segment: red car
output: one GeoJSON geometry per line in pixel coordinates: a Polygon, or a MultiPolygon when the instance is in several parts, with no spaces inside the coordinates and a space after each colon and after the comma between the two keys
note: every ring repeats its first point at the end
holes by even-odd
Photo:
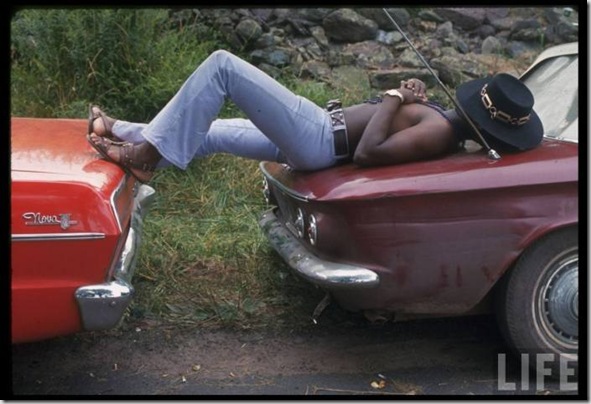
{"type": "Polygon", "coordinates": [[[346,309],[405,317],[421,315],[457,316],[494,309],[509,343],[519,352],[559,354],[576,363],[578,352],[578,235],[579,223],[578,196],[578,43],[572,43],[552,48],[544,52],[521,78],[534,94],[536,111],[543,121],[545,136],[541,146],[527,152],[503,155],[500,160],[489,160],[484,149],[476,147],[440,159],[385,167],[363,168],[350,164],[316,172],[297,172],[284,165],[265,162],[260,165],[265,181],[265,196],[274,207],[261,216],[260,226],[273,247],[297,274],[328,292],[332,299],[346,309]]]}
{"type": "Polygon", "coordinates": [[[108,329],[119,322],[133,295],[132,278],[142,233],[142,218],[154,196],[154,190],[146,185],[141,185],[115,165],[100,159],[86,141],[87,122],[82,120],[11,118],[11,330],[13,343],[32,341],[88,330],[108,329]]]}

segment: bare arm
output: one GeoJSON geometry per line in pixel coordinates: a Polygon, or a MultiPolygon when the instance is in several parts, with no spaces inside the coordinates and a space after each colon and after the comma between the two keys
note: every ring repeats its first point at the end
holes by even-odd
{"type": "MultiPolygon", "coordinates": [[[[445,151],[449,146],[453,135],[447,126],[443,126],[440,120],[423,120],[412,126],[398,132],[393,137],[390,128],[392,118],[401,105],[401,100],[397,97],[385,96],[378,110],[371,118],[363,133],[354,155],[354,162],[363,166],[394,164],[423,159],[432,157],[445,151]]],[[[426,100],[424,83],[415,79],[414,89],[408,82],[403,82],[399,90],[403,95],[405,104],[415,102],[419,100],[426,100]]]]}

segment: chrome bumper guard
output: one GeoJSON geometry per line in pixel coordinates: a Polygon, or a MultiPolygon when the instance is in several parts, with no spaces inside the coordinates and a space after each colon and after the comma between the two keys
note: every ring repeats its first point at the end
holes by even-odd
{"type": "Polygon", "coordinates": [[[278,219],[273,208],[263,213],[259,220],[259,225],[273,247],[296,273],[308,281],[323,288],[332,289],[338,288],[343,289],[373,288],[379,286],[379,275],[370,269],[351,265],[326,261],[319,258],[310,252],[278,219]]]}
{"type": "Polygon", "coordinates": [[[75,294],[81,315],[84,330],[97,330],[108,329],[116,326],[122,318],[125,311],[131,301],[134,289],[131,284],[142,235],[143,220],[149,207],[152,203],[155,195],[155,189],[142,183],[135,198],[135,204],[131,219],[131,225],[121,256],[116,264],[110,281],[105,283],[85,286],[78,288],[75,294]]]}

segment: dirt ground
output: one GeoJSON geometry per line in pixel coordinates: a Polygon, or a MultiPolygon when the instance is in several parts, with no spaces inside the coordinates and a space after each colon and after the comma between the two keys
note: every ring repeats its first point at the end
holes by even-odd
{"type": "MultiPolygon", "coordinates": [[[[236,396],[352,395],[379,396],[524,394],[564,394],[555,383],[547,383],[542,391],[516,392],[498,392],[497,354],[506,350],[494,323],[488,316],[475,318],[426,320],[391,324],[379,326],[331,324],[321,324],[297,331],[283,330],[278,332],[182,329],[147,323],[129,323],[114,331],[87,333],[35,343],[19,345],[12,348],[12,393],[17,397],[153,395],[166,396],[236,396]]],[[[519,375],[519,369],[510,369],[508,378],[519,375]]]]}

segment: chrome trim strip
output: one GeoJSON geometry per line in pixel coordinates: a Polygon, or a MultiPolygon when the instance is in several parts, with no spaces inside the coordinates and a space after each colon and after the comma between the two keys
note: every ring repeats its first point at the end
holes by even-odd
{"type": "Polygon", "coordinates": [[[259,220],[259,225],[272,246],[295,272],[310,282],[324,288],[331,289],[345,289],[374,288],[378,286],[380,282],[379,275],[370,269],[346,264],[326,261],[319,258],[313,254],[290,232],[282,224],[275,214],[275,208],[263,213],[259,220]]]}
{"type": "Polygon", "coordinates": [[[155,190],[146,184],[141,185],[135,198],[130,227],[123,250],[113,268],[112,274],[108,275],[106,282],[99,284],[83,286],[77,289],[75,293],[83,324],[85,330],[98,330],[112,328],[120,322],[128,306],[132,299],[134,290],[131,281],[134,273],[140,245],[143,225],[143,219],[154,199],[155,190]]]}
{"type": "Polygon", "coordinates": [[[122,226],[121,220],[119,216],[119,213],[116,208],[115,201],[116,197],[121,193],[125,186],[127,182],[128,175],[126,173],[124,176],[117,187],[113,192],[110,199],[110,203],[114,213],[118,226],[119,233],[123,231],[122,226]]]}
{"type": "Polygon", "coordinates": [[[68,233],[64,234],[60,233],[40,233],[38,234],[23,234],[11,235],[12,241],[20,242],[25,241],[47,241],[80,240],[88,240],[101,239],[105,238],[105,233],[68,233]]]}
{"type": "Polygon", "coordinates": [[[259,167],[263,174],[267,179],[270,182],[280,190],[288,195],[293,198],[297,200],[305,202],[309,202],[309,198],[292,190],[284,185],[272,176],[269,173],[264,167],[265,162],[260,162],[259,167]]]}
{"type": "Polygon", "coordinates": [[[564,137],[555,138],[544,136],[545,137],[549,139],[557,140],[570,143],[578,144],[578,138],[577,140],[564,137]]]}

